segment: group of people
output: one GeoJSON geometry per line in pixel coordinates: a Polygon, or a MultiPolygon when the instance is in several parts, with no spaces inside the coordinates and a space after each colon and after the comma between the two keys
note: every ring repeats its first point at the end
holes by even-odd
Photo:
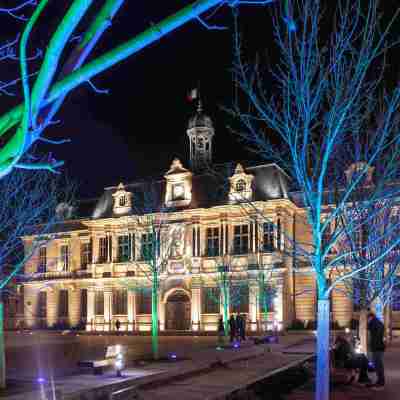
{"type": "MultiPolygon", "coordinates": [[[[230,317],[228,321],[229,328],[230,342],[246,340],[246,317],[238,313],[236,316],[233,313],[230,317]]],[[[222,316],[220,316],[218,325],[218,329],[219,337],[225,337],[225,331],[224,324],[222,316]]]]}
{"type": "Polygon", "coordinates": [[[385,379],[383,359],[383,354],[385,349],[384,336],[384,324],[378,319],[374,313],[370,312],[368,315],[368,334],[369,338],[368,345],[368,352],[370,355],[370,359],[364,354],[355,352],[353,340],[345,335],[338,335],[333,349],[333,359],[335,367],[342,367],[349,371],[349,375],[347,383],[350,384],[356,379],[358,370],[358,382],[364,384],[374,389],[380,389],[385,387],[385,379]],[[373,384],[368,375],[369,364],[371,360],[377,376],[377,380],[373,384]]]}

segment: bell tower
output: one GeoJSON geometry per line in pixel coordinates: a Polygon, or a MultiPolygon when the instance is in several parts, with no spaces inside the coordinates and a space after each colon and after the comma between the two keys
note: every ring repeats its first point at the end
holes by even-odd
{"type": "Polygon", "coordinates": [[[189,120],[187,134],[189,138],[190,148],[190,162],[192,171],[197,172],[205,168],[206,166],[211,164],[212,158],[212,141],[214,134],[214,129],[212,121],[210,117],[206,115],[203,111],[201,99],[198,99],[198,103],[196,112],[189,120]]]}

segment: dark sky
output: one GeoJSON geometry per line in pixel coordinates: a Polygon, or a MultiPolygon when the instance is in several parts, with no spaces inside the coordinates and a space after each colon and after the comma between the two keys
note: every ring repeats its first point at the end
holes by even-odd
{"type": "MultiPolygon", "coordinates": [[[[95,94],[86,84],[68,97],[59,116],[61,124],[47,131],[53,136],[69,137],[74,141],[54,149],[54,156],[65,160],[68,173],[82,184],[81,192],[83,196],[99,195],[104,186],[128,181],[145,176],[162,174],[168,170],[173,158],[177,156],[188,166],[188,142],[186,132],[187,120],[194,111],[194,104],[187,101],[187,92],[200,81],[201,95],[205,110],[214,120],[216,131],[214,139],[214,160],[220,162],[234,158],[247,159],[251,157],[231,134],[227,128],[228,116],[220,107],[231,105],[233,89],[231,69],[232,57],[232,30],[218,31],[208,31],[197,22],[192,22],[162,39],[158,42],[93,80],[98,87],[109,89],[109,95],[95,94]]],[[[155,3],[144,1],[140,9],[128,1],[115,19],[112,29],[105,35],[99,53],[118,44],[144,30],[153,22],[159,21],[189,2],[169,0],[155,3]]],[[[225,9],[218,13],[213,23],[232,24],[230,9],[225,9]]],[[[248,18],[250,9],[242,16],[248,18]]]]}
{"type": "MultiPolygon", "coordinates": [[[[189,116],[195,111],[186,98],[187,92],[200,81],[202,98],[206,112],[213,118],[216,130],[214,141],[214,160],[218,162],[254,158],[254,154],[247,151],[229,131],[226,126],[231,122],[221,106],[231,106],[234,91],[230,69],[232,64],[232,29],[221,31],[208,31],[195,20],[165,37],[158,42],[112,68],[93,80],[97,87],[111,91],[108,95],[95,94],[87,85],[83,85],[68,96],[58,116],[61,124],[47,129],[46,134],[52,138],[70,138],[73,143],[50,147],[55,158],[65,160],[64,170],[81,184],[81,197],[99,196],[104,186],[127,182],[150,175],[159,175],[167,171],[173,158],[177,156],[188,166],[188,146],[186,127],[189,116]]],[[[182,8],[194,0],[164,0],[160,1],[127,1],[115,18],[112,27],[104,36],[95,54],[99,54],[133,37],[150,26],[182,8]]],[[[271,61],[275,59],[269,7],[262,8],[249,6],[241,8],[240,21],[246,48],[250,48],[249,53],[254,56],[256,50],[268,49],[271,61]]],[[[64,9],[70,2],[56,1],[47,12],[46,21],[33,36],[40,47],[45,48],[47,36],[53,31],[64,9]]],[[[211,22],[232,27],[232,17],[229,7],[224,7],[215,14],[211,22]]],[[[15,32],[18,23],[13,22],[0,29],[3,39],[15,32]]],[[[1,110],[8,109],[8,103],[19,99],[8,99],[0,98],[1,110]]],[[[385,6],[394,10],[397,0],[385,0],[385,6]]]]}

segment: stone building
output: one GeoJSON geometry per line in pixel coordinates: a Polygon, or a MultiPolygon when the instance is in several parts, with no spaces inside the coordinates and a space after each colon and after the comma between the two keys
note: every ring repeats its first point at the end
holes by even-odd
{"type": "MultiPolygon", "coordinates": [[[[35,243],[42,243],[25,267],[24,295],[25,327],[79,326],[89,331],[114,331],[118,320],[123,331],[149,330],[151,325],[151,275],[145,253],[154,243],[154,234],[158,235],[159,322],[160,330],[216,330],[218,318],[222,313],[221,274],[229,278],[229,311],[246,314],[248,329],[254,331],[267,328],[285,328],[296,319],[311,323],[316,319],[316,293],[315,280],[309,267],[300,260],[293,257],[292,242],[310,243],[310,229],[306,222],[305,210],[291,196],[289,177],[275,164],[254,165],[243,163],[220,165],[210,170],[214,129],[212,121],[200,107],[189,122],[187,131],[190,147],[190,165],[186,167],[176,158],[161,178],[151,182],[133,182],[105,188],[101,197],[76,219],[67,219],[47,237],[24,237],[26,252],[35,243]],[[264,284],[273,289],[266,308],[260,304],[264,284]]],[[[354,314],[352,300],[337,291],[332,293],[332,320],[343,326],[349,326],[354,314]]]]}

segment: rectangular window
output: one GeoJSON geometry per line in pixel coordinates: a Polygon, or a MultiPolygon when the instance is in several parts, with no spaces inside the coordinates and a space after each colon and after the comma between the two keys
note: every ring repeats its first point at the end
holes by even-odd
{"type": "Polygon", "coordinates": [[[47,248],[44,246],[39,248],[39,259],[38,268],[37,272],[42,273],[46,272],[47,264],[47,248]]]}
{"type": "Polygon", "coordinates": [[[126,315],[127,313],[127,291],[128,290],[124,289],[113,290],[113,315],[126,315]]]}
{"type": "Polygon", "coordinates": [[[98,262],[101,263],[106,263],[108,259],[108,242],[106,237],[102,237],[104,238],[99,238],[99,257],[98,262]]]}
{"type": "Polygon", "coordinates": [[[58,314],[59,318],[64,318],[68,317],[68,290],[64,290],[64,289],[59,291],[59,306],[58,310],[59,310],[58,314]]]}
{"type": "Polygon", "coordinates": [[[141,259],[145,261],[147,260],[151,260],[153,257],[153,249],[154,245],[153,234],[151,233],[144,233],[146,234],[142,234],[141,251],[141,259]]]}
{"type": "Polygon", "coordinates": [[[130,243],[129,239],[130,239],[128,235],[118,236],[118,262],[125,262],[129,261],[130,257],[130,243]]]}
{"type": "Polygon", "coordinates": [[[151,304],[152,298],[150,289],[143,289],[145,290],[141,290],[136,293],[137,311],[138,314],[151,314],[151,308],[152,310],[151,304]]]}
{"type": "Polygon", "coordinates": [[[80,313],[81,319],[85,321],[87,317],[87,289],[81,289],[80,294],[81,304],[80,313]]]}
{"type": "Polygon", "coordinates": [[[204,314],[220,314],[220,287],[202,287],[201,290],[202,312],[204,314]]]}
{"type": "Polygon", "coordinates": [[[276,289],[268,285],[261,287],[261,285],[259,285],[259,309],[261,313],[266,313],[266,312],[270,313],[275,311],[274,306],[274,299],[276,296],[276,289]]]}
{"type": "Polygon", "coordinates": [[[219,256],[219,251],[220,241],[219,234],[219,230],[218,226],[213,228],[207,228],[206,233],[206,256],[211,257],[219,256]]]}
{"type": "Polygon", "coordinates": [[[271,222],[265,222],[263,225],[263,252],[273,252],[274,250],[274,224],[271,222]]]}
{"type": "Polygon", "coordinates": [[[248,285],[233,285],[229,288],[229,292],[230,312],[233,313],[249,313],[249,289],[248,285]]]}
{"type": "Polygon", "coordinates": [[[240,255],[243,254],[247,254],[249,251],[249,227],[246,223],[246,225],[240,225],[234,226],[234,254],[240,255]]]}
{"type": "Polygon", "coordinates": [[[62,271],[68,271],[69,269],[69,246],[67,245],[62,245],[60,248],[60,259],[62,271]]]}
{"type": "Polygon", "coordinates": [[[88,264],[91,264],[92,260],[92,246],[91,242],[87,242],[89,243],[82,243],[81,246],[81,269],[86,270],[88,264]]]}
{"type": "Polygon", "coordinates": [[[102,316],[104,316],[104,293],[100,291],[96,291],[95,294],[95,315],[102,316]]]}
{"type": "Polygon", "coordinates": [[[38,317],[41,319],[45,319],[47,316],[47,294],[45,291],[41,291],[39,292],[38,305],[38,317]]]}

